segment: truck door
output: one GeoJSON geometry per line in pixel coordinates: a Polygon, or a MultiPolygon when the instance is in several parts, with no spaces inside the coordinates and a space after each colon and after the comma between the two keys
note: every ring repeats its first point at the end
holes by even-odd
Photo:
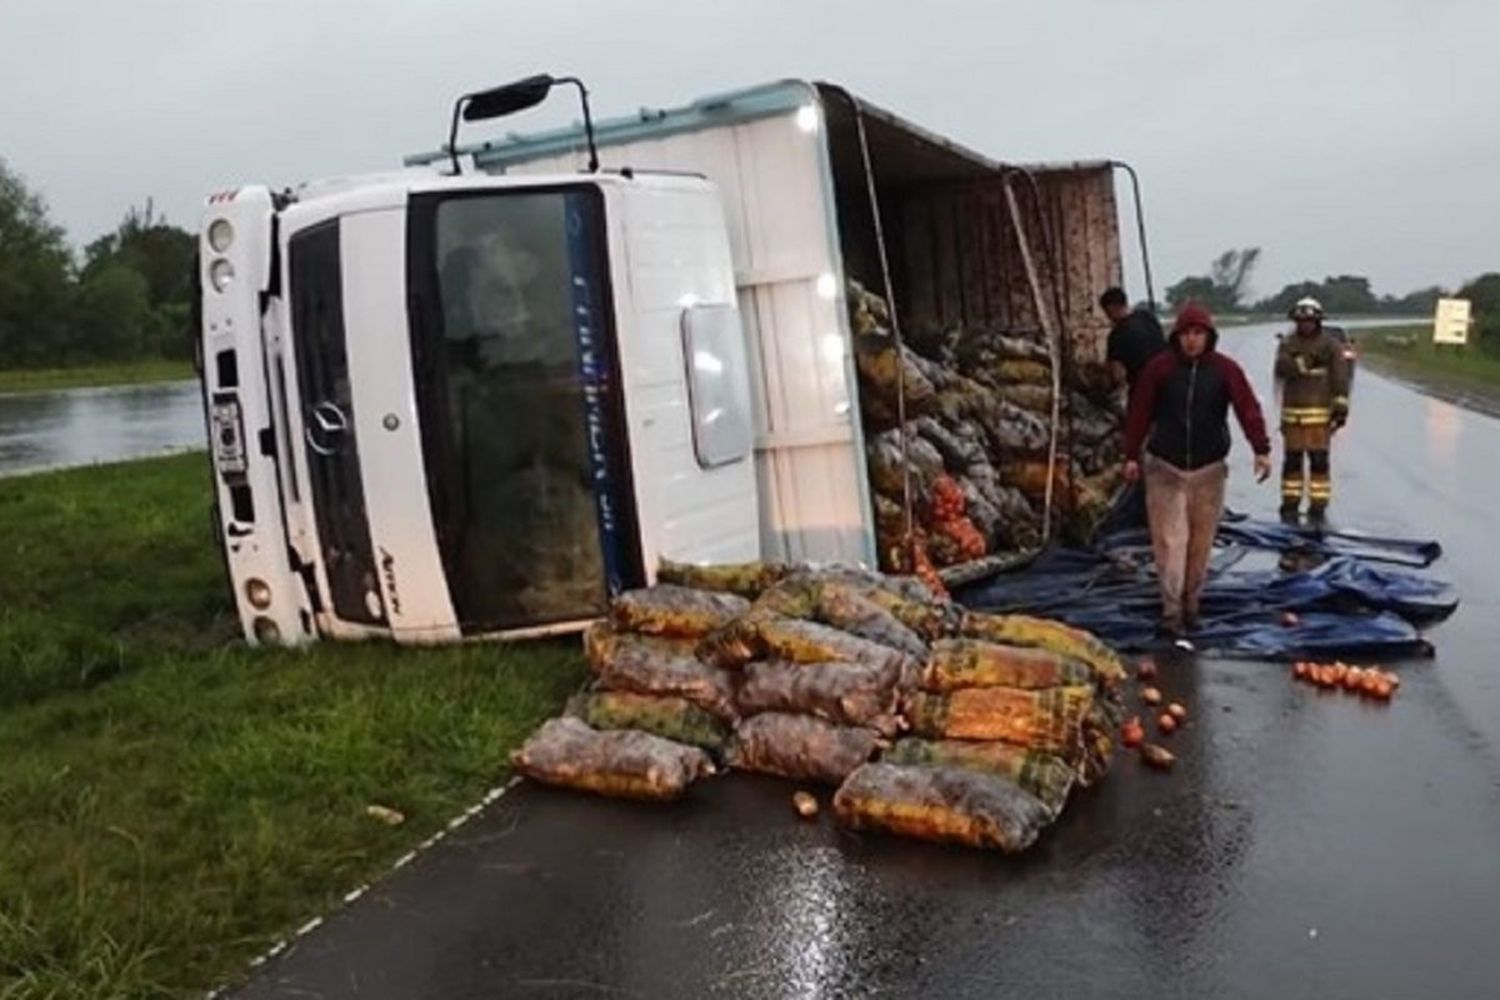
{"type": "Polygon", "coordinates": [[[460,631],[467,635],[544,627],[587,620],[603,614],[611,594],[644,581],[629,464],[610,290],[602,194],[590,184],[557,187],[423,193],[410,199],[407,252],[411,346],[426,479],[435,532],[460,631]]]}

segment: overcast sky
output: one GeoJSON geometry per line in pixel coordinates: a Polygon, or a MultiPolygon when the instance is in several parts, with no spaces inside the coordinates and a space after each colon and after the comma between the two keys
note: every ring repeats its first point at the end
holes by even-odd
{"type": "MultiPolygon", "coordinates": [[[[152,196],[171,221],[192,228],[205,192],[240,182],[282,183],[398,165],[403,154],[441,145],[455,94],[539,71],[578,74],[591,86],[597,115],[608,116],[788,76],[827,79],[996,158],[1012,161],[1113,157],[1133,162],[1142,174],[1158,285],[1198,272],[1224,247],[1258,245],[1265,251],[1253,288],[1263,295],[1290,281],[1336,273],[1365,274],[1382,294],[1460,281],[1500,263],[1500,0],[1037,0],[1033,2],[698,0],[396,2],[392,0],[128,0],[0,0],[0,155],[40,193],[76,245],[114,227],[129,206],[152,196]]],[[[556,98],[550,105],[499,127],[531,130],[571,120],[575,108],[556,98]]]]}

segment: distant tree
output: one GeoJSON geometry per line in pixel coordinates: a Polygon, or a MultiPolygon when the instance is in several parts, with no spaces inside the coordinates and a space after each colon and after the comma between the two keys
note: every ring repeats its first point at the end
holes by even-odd
{"type": "Polygon", "coordinates": [[[0,159],[0,365],[15,366],[44,364],[67,338],[71,295],[72,259],[62,229],[50,221],[41,198],[27,188],[23,180],[0,159]]]}
{"type": "MultiPolygon", "coordinates": [[[[86,287],[96,276],[124,267],[143,278],[149,314],[139,332],[121,329],[120,336],[129,339],[131,356],[186,356],[191,331],[187,331],[192,272],[196,241],[193,235],[170,224],[156,214],[150,198],[142,208],[131,207],[116,230],[91,242],[85,249],[81,280],[86,287]]],[[[110,279],[114,292],[120,292],[119,277],[110,279]]],[[[105,356],[117,357],[113,346],[105,356]]]]}
{"type": "Polygon", "coordinates": [[[1305,297],[1317,298],[1328,313],[1349,314],[1369,314],[1381,311],[1381,301],[1374,295],[1368,278],[1354,275],[1329,276],[1321,282],[1305,281],[1287,285],[1275,295],[1256,303],[1255,310],[1283,314],[1288,312],[1297,301],[1305,297]]]}
{"type": "Polygon", "coordinates": [[[82,277],[77,292],[71,336],[64,360],[86,360],[119,361],[151,355],[157,320],[149,298],[149,284],[138,271],[124,264],[110,263],[96,268],[82,277]]]}
{"type": "Polygon", "coordinates": [[[1457,291],[1456,297],[1469,300],[1475,321],[1475,328],[1480,338],[1492,349],[1500,347],[1500,273],[1491,272],[1482,275],[1468,282],[1457,291]]]}
{"type": "Polygon", "coordinates": [[[1240,307],[1247,289],[1250,276],[1260,257],[1262,250],[1258,247],[1226,250],[1215,259],[1211,265],[1210,276],[1218,293],[1222,308],[1232,309],[1240,307]]]}
{"type": "Polygon", "coordinates": [[[1211,262],[1209,275],[1189,275],[1167,289],[1166,298],[1169,306],[1176,309],[1188,301],[1195,301],[1216,312],[1233,312],[1245,307],[1243,301],[1250,275],[1259,259],[1261,251],[1258,247],[1226,250],[1211,262]]]}
{"type": "Polygon", "coordinates": [[[1167,303],[1173,310],[1181,308],[1188,301],[1195,301],[1215,309],[1216,289],[1211,278],[1207,276],[1189,276],[1168,287],[1165,294],[1167,303]]]}
{"type": "Polygon", "coordinates": [[[1430,316],[1435,310],[1437,300],[1448,296],[1450,292],[1441,286],[1433,286],[1416,290],[1400,297],[1387,296],[1382,298],[1382,311],[1397,315],[1416,316],[1430,316]]]}

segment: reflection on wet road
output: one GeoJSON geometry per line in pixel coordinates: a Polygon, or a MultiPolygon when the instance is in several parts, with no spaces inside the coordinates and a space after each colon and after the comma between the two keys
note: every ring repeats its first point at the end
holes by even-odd
{"type": "Polygon", "coordinates": [[[0,394],[0,476],[72,466],[144,457],[205,446],[206,436],[200,391],[196,380],[172,383],[17,394],[0,394]]]}

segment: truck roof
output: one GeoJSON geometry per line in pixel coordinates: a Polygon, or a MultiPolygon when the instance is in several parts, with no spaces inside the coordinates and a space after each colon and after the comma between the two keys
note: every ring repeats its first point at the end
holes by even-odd
{"type": "MultiPolygon", "coordinates": [[[[808,104],[820,105],[834,94],[856,103],[865,116],[879,128],[898,132],[920,144],[954,154],[971,164],[976,174],[987,173],[1012,165],[1032,168],[1068,166],[1081,168],[1105,165],[1108,159],[1053,163],[1010,163],[999,161],[948,139],[829,82],[786,79],[703,97],[676,107],[660,109],[643,107],[634,115],[603,119],[595,123],[596,141],[600,147],[736,124],[791,113],[808,104]]],[[[576,120],[569,126],[531,133],[508,132],[503,138],[458,145],[459,155],[473,155],[476,165],[486,169],[502,169],[506,166],[561,153],[586,151],[582,123],[576,120]]],[[[449,159],[447,148],[407,155],[404,162],[409,166],[421,166],[449,159]]]]}
{"type": "Polygon", "coordinates": [[[352,211],[384,205],[402,199],[406,194],[458,189],[529,187],[594,182],[608,185],[627,184],[665,189],[678,189],[703,186],[707,181],[696,175],[640,172],[627,177],[617,172],[601,172],[597,174],[570,173],[511,176],[480,173],[468,173],[456,176],[439,173],[431,169],[410,169],[401,171],[349,175],[306,182],[295,187],[296,206],[327,213],[330,202],[337,203],[337,211],[352,211]]]}

